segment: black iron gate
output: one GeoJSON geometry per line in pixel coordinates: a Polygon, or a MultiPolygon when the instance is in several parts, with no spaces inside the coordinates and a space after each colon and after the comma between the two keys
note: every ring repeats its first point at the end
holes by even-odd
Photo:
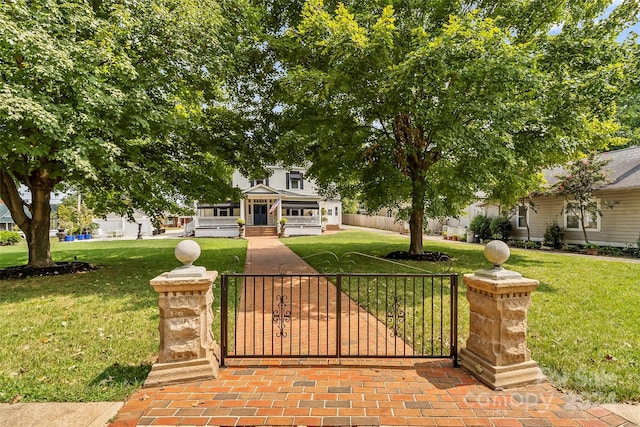
{"type": "Polygon", "coordinates": [[[268,275],[224,274],[221,279],[221,335],[222,365],[225,358],[329,358],[352,357],[383,358],[452,358],[456,364],[457,344],[457,274],[306,274],[268,275]]]}

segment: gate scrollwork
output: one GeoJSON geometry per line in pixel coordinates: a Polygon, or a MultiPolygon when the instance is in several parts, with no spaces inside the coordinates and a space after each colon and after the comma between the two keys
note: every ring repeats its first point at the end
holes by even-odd
{"type": "Polygon", "coordinates": [[[287,337],[288,333],[284,331],[286,327],[286,323],[290,322],[291,316],[291,311],[287,309],[287,304],[286,302],[288,298],[286,295],[277,295],[276,298],[278,302],[277,306],[278,308],[273,311],[273,323],[277,325],[278,331],[276,334],[276,337],[287,337]]]}
{"type": "Polygon", "coordinates": [[[391,301],[387,307],[387,311],[386,315],[387,321],[387,327],[391,329],[390,336],[393,337],[400,337],[402,336],[399,331],[400,326],[405,322],[405,312],[401,308],[402,305],[399,296],[393,296],[393,301],[391,301]]]}

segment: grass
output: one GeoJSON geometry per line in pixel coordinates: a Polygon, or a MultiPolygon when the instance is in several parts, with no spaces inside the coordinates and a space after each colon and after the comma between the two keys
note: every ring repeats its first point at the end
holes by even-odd
{"type": "MultiPolygon", "coordinates": [[[[637,309],[640,304],[640,264],[604,258],[593,258],[519,249],[514,249],[505,267],[540,281],[540,285],[533,295],[528,320],[528,343],[532,356],[555,385],[561,388],[578,392],[591,400],[599,402],[619,401],[640,401],[640,316],[637,309]]],[[[408,249],[407,237],[374,233],[345,231],[338,234],[316,237],[301,237],[282,241],[321,272],[337,268],[346,272],[414,272],[396,265],[376,261],[352,252],[381,256],[392,251],[408,249]],[[329,249],[333,255],[326,253],[318,255],[324,249],[329,249]]],[[[404,263],[438,272],[449,269],[460,274],[469,273],[488,266],[483,254],[483,246],[463,243],[452,243],[438,240],[425,242],[425,250],[441,251],[455,257],[450,265],[412,262],[404,263]]],[[[464,346],[468,331],[469,314],[465,287],[461,285],[459,295],[459,321],[460,345],[464,346]]]]}
{"type": "MultiPolygon", "coordinates": [[[[25,401],[123,401],[142,385],[158,352],[158,321],[157,294],[148,283],[151,278],[180,265],[173,255],[177,240],[147,240],[138,241],[52,242],[52,254],[55,261],[69,261],[75,258],[103,266],[100,270],[79,274],[20,280],[6,280],[0,283],[0,384],[0,401],[7,402],[19,395],[25,401]]],[[[196,264],[218,271],[243,271],[246,241],[223,239],[198,239],[202,253],[196,264]]],[[[26,245],[22,243],[17,246],[0,248],[0,267],[25,264],[27,260],[26,245]]],[[[214,303],[214,310],[219,309],[219,298],[214,303]]]]}
{"type": "MultiPolygon", "coordinates": [[[[103,265],[100,270],[68,276],[2,281],[0,289],[0,401],[5,402],[20,394],[24,401],[93,401],[124,400],[142,384],[158,351],[158,320],[157,295],[148,283],[151,278],[178,265],[173,254],[176,240],[148,240],[138,241],[96,241],[52,244],[53,259],[60,261],[79,260],[103,265]]],[[[514,249],[506,267],[541,281],[529,312],[529,346],[533,357],[556,386],[579,392],[595,401],[640,401],[640,316],[637,309],[640,304],[640,263],[514,249]]],[[[396,264],[382,263],[353,252],[380,256],[392,251],[408,249],[408,239],[402,236],[347,231],[332,235],[283,239],[286,244],[320,271],[371,272],[385,273],[412,272],[404,264],[440,272],[449,270],[461,274],[488,267],[479,245],[426,240],[424,248],[448,253],[454,257],[453,262],[435,265],[417,262],[396,264]]],[[[203,254],[196,264],[220,271],[243,271],[246,244],[243,240],[217,239],[199,239],[203,254]]],[[[22,243],[17,246],[0,248],[0,267],[26,263],[26,246],[22,243]]],[[[468,328],[468,309],[464,286],[460,286],[460,344],[464,345],[468,328]]]]}

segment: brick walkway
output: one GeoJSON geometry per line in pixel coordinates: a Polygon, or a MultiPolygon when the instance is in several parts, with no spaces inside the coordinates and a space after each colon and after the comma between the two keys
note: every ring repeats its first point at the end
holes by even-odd
{"type": "MultiPolygon", "coordinates": [[[[260,360],[231,358],[215,380],[140,390],[130,397],[110,426],[115,427],[143,425],[220,426],[476,426],[629,426],[633,424],[603,408],[580,402],[575,396],[562,394],[549,383],[545,383],[495,392],[482,385],[460,368],[453,368],[450,361],[435,360],[363,359],[266,359],[260,360]]],[[[315,273],[312,269],[274,238],[256,238],[249,241],[245,272],[254,274],[285,273],[315,273]]]]}
{"type": "MultiPolygon", "coordinates": [[[[231,343],[230,354],[235,355],[325,355],[336,354],[336,338],[337,287],[324,277],[313,277],[295,276],[289,277],[246,278],[242,287],[236,320],[237,340],[231,343]],[[272,320],[274,311],[280,313],[279,322],[272,320]],[[283,297],[283,307],[277,306],[283,297]]],[[[414,350],[398,337],[392,337],[392,331],[345,294],[341,293],[341,315],[342,355],[412,355],[414,350]]],[[[254,238],[249,243],[247,264],[245,270],[246,274],[317,274],[315,270],[298,257],[276,239],[254,238]]]]}

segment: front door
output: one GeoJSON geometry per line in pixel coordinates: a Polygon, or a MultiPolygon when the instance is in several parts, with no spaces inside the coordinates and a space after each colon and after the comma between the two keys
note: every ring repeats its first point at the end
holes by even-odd
{"type": "Polygon", "coordinates": [[[258,204],[254,205],[254,225],[267,225],[267,205],[265,204],[258,204]]]}

